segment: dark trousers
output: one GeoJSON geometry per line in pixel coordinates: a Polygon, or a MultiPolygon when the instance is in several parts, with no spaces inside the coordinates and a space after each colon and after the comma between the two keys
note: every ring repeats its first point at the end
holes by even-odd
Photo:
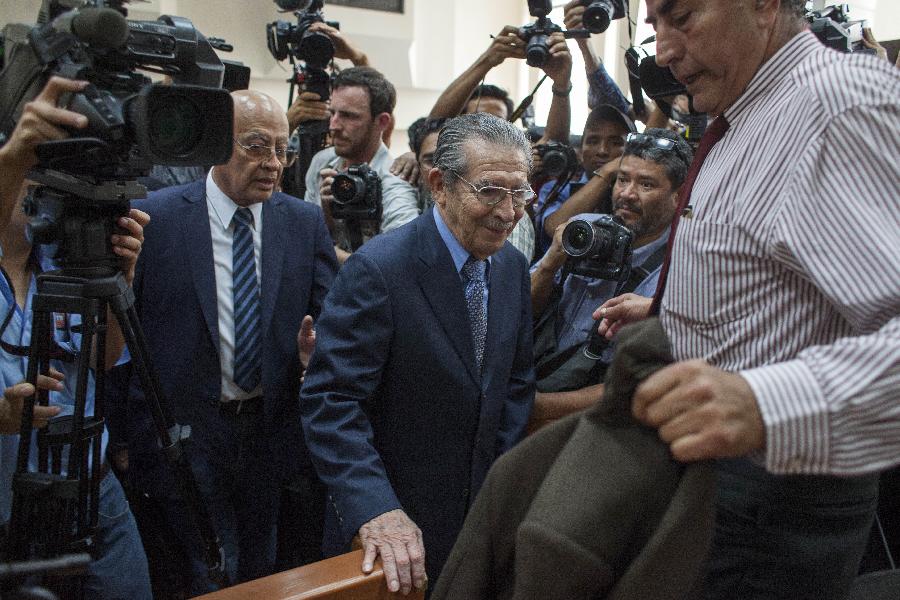
{"type": "MultiPolygon", "coordinates": [[[[273,465],[273,445],[262,431],[263,416],[260,410],[249,410],[238,414],[223,410],[213,416],[201,427],[194,427],[186,452],[194,472],[202,501],[210,516],[224,552],[226,573],[231,585],[272,574],[275,568],[276,531],[280,490],[283,482],[273,465]]],[[[188,507],[178,493],[173,476],[158,453],[151,456],[137,456],[132,465],[138,489],[152,496],[160,506],[167,526],[174,533],[186,557],[190,574],[189,594],[193,596],[219,589],[207,572],[199,536],[190,518],[188,507]]]]}
{"type": "Polygon", "coordinates": [[[745,460],[720,461],[718,469],[716,531],[708,558],[704,597],[708,600],[843,599],[857,572],[866,544],[877,504],[878,475],[849,478],[822,476],[775,476],[745,460]]]}

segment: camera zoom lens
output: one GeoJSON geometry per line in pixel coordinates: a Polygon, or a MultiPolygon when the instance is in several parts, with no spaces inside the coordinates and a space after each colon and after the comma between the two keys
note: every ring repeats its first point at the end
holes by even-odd
{"type": "Polygon", "coordinates": [[[582,220],[578,220],[568,224],[563,231],[562,240],[563,249],[569,256],[580,257],[589,253],[594,243],[594,228],[589,222],[582,220]]]}
{"type": "Polygon", "coordinates": [[[584,27],[590,32],[596,34],[605,32],[608,28],[614,15],[614,7],[610,4],[608,0],[592,1],[586,8],[582,16],[584,27]]]}
{"type": "Polygon", "coordinates": [[[532,67],[541,67],[549,58],[549,41],[547,35],[534,35],[529,41],[526,47],[526,63],[532,67]]]}
{"type": "Polygon", "coordinates": [[[334,201],[340,204],[346,204],[351,202],[358,198],[364,197],[366,190],[365,182],[359,177],[345,173],[335,176],[331,188],[334,201]]]}
{"type": "Polygon", "coordinates": [[[332,60],[334,56],[334,46],[330,38],[325,34],[320,32],[307,30],[303,35],[297,47],[297,52],[298,58],[305,61],[310,67],[325,69],[332,60]]]}
{"type": "Polygon", "coordinates": [[[202,136],[204,119],[201,109],[194,101],[185,96],[170,96],[163,99],[155,106],[148,123],[149,138],[159,154],[167,156],[180,156],[189,154],[194,151],[202,136]]]}
{"type": "Polygon", "coordinates": [[[559,151],[552,150],[547,152],[541,157],[542,165],[542,170],[544,174],[552,178],[558,177],[565,172],[568,162],[565,154],[559,151]]]}

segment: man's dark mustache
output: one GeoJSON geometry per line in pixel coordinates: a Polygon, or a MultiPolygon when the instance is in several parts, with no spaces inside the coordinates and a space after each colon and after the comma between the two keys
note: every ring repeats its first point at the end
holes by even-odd
{"type": "Polygon", "coordinates": [[[642,214],[642,210],[637,206],[627,203],[623,202],[619,202],[614,205],[614,210],[624,209],[628,210],[637,214],[642,214]]]}

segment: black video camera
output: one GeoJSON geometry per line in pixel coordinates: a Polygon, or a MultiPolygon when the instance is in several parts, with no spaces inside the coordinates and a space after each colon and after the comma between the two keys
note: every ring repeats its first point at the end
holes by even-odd
{"type": "Polygon", "coordinates": [[[626,8],[623,0],[582,0],[581,4],[586,7],[582,16],[582,20],[585,28],[590,32],[594,34],[602,33],[606,31],[612,21],[626,17],[626,8]]]}
{"type": "Polygon", "coordinates": [[[537,18],[536,22],[519,28],[518,36],[526,42],[526,63],[533,67],[542,67],[550,57],[549,47],[550,49],[549,36],[557,32],[563,32],[566,38],[589,37],[591,33],[586,30],[564,30],[553,22],[547,17],[553,8],[551,0],[528,0],[529,14],[537,18]]]}
{"type": "Polygon", "coordinates": [[[56,257],[63,268],[113,268],[119,263],[108,242],[117,217],[127,212],[129,201],[144,196],[147,190],[134,179],[148,174],[154,164],[178,166],[219,164],[228,161],[232,149],[233,103],[227,91],[220,89],[224,67],[207,41],[186,18],[161,16],[158,21],[128,21],[121,2],[87,1],[82,8],[67,11],[59,0],[45,0],[42,12],[47,21],[32,28],[21,28],[6,40],[11,49],[0,77],[0,134],[9,137],[26,104],[41,91],[51,76],[85,80],[90,84],[81,92],[63,95],[61,105],[88,118],[87,128],[71,131],[71,137],[37,145],[38,165],[28,176],[44,186],[36,191],[29,208],[35,219],[32,229],[36,243],[59,243],[56,257]],[[154,85],[139,69],[155,71],[173,77],[174,86],[154,85]]]}
{"type": "Polygon", "coordinates": [[[334,199],[332,203],[331,212],[333,218],[355,221],[369,221],[380,222],[382,215],[382,188],[380,175],[366,164],[352,165],[345,171],[334,176],[331,188],[334,199]]]}
{"type": "Polygon", "coordinates": [[[848,4],[840,4],[826,7],[821,10],[807,13],[806,18],[810,25],[810,29],[824,45],[842,52],[858,52],[875,54],[875,50],[867,48],[863,43],[863,29],[867,24],[865,20],[850,21],[849,16],[850,8],[848,4]]]}
{"type": "Polygon", "coordinates": [[[597,215],[592,221],[581,219],[572,221],[566,225],[562,235],[562,246],[568,257],[568,268],[570,273],[604,280],[622,281],[629,276],[632,251],[633,233],[616,219],[609,215],[597,215]]]}
{"type": "Polygon", "coordinates": [[[540,173],[552,179],[557,178],[567,173],[571,173],[578,169],[579,164],[577,156],[574,149],[569,145],[555,141],[549,141],[535,146],[534,147],[540,157],[541,163],[540,173]]]}
{"type": "MultiPolygon", "coordinates": [[[[321,11],[323,7],[323,0],[296,0],[292,1],[282,0],[275,0],[279,7],[286,11],[294,11],[297,18],[297,24],[279,20],[267,25],[267,44],[270,52],[276,60],[281,61],[291,56],[306,63],[307,67],[313,69],[324,70],[333,59],[335,48],[329,36],[324,33],[308,30],[312,24],[322,22],[339,29],[339,22],[325,21],[321,11]]],[[[327,91],[325,95],[320,93],[323,99],[327,99],[327,91]]]]}

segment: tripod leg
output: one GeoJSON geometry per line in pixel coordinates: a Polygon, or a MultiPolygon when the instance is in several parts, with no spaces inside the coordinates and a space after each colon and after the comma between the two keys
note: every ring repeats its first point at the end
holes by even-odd
{"type": "Polygon", "coordinates": [[[146,341],[134,306],[112,301],[113,310],[129,349],[133,366],[138,376],[154,420],[164,453],[175,475],[181,497],[185,500],[201,538],[204,548],[205,560],[211,580],[223,587],[229,585],[225,574],[224,551],[202,499],[191,467],[183,451],[183,442],[187,440],[189,433],[174,421],[164,401],[159,381],[146,348],[146,341]]]}

